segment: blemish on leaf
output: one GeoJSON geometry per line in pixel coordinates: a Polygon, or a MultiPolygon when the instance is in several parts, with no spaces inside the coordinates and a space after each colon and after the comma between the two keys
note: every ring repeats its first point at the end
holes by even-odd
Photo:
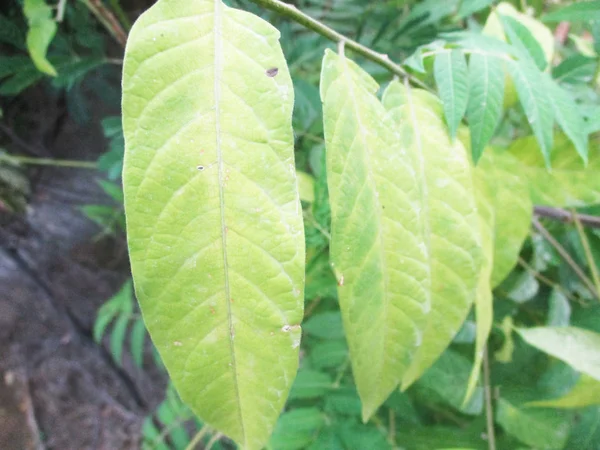
{"type": "Polygon", "coordinates": [[[183,345],[182,342],[178,341],[175,341],[174,340],[173,345],[177,347],[181,347],[183,345]]]}
{"type": "Polygon", "coordinates": [[[289,325],[285,324],[281,329],[281,331],[286,332],[286,333],[291,331],[296,330],[300,328],[300,325],[289,325]]]}
{"type": "Polygon", "coordinates": [[[278,68],[271,68],[266,71],[266,75],[269,77],[275,77],[278,73],[278,68]]]}
{"type": "Polygon", "coordinates": [[[340,287],[344,285],[344,277],[345,276],[341,275],[338,281],[338,286],[340,286],[340,287]]]}
{"type": "Polygon", "coordinates": [[[215,308],[211,306],[210,309],[211,314],[215,315],[214,314],[216,313],[215,308]]]}
{"type": "Polygon", "coordinates": [[[197,168],[199,171],[202,171],[206,168],[202,165],[198,165],[197,168]]]}

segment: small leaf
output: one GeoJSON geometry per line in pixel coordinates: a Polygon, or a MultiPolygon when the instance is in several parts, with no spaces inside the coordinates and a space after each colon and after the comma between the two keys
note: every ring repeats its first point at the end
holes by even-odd
{"type": "Polygon", "coordinates": [[[496,420],[501,427],[509,434],[515,437],[524,443],[536,448],[542,448],[550,450],[556,450],[563,449],[568,436],[569,424],[567,420],[562,416],[549,411],[545,411],[529,409],[526,410],[518,408],[505,399],[499,398],[496,409],[496,420]]]}
{"type": "Polygon", "coordinates": [[[586,375],[582,375],[575,386],[568,393],[561,397],[556,399],[535,401],[527,403],[526,406],[533,407],[556,408],[581,408],[600,404],[600,381],[586,375]]]}
{"type": "Polygon", "coordinates": [[[130,314],[126,313],[121,313],[116,319],[112,330],[110,334],[110,348],[111,354],[113,358],[118,365],[122,365],[122,355],[127,329],[130,319],[130,314]]]}
{"type": "Polygon", "coordinates": [[[504,29],[512,45],[519,49],[521,55],[525,58],[529,57],[534,62],[538,69],[543,71],[548,64],[545,58],[544,51],[539,43],[526,26],[512,17],[508,16],[499,16],[504,26],[504,29]]]}
{"type": "Polygon", "coordinates": [[[333,388],[333,382],[331,378],[327,373],[313,370],[304,369],[299,371],[295,381],[290,392],[290,399],[301,399],[321,397],[333,388]]]}
{"type": "Polygon", "coordinates": [[[565,362],[570,365],[575,369],[600,381],[600,334],[580,328],[574,327],[537,327],[535,328],[520,328],[516,330],[524,340],[531,345],[565,362]]]}
{"type": "Polygon", "coordinates": [[[337,311],[331,311],[312,315],[303,325],[304,332],[310,335],[324,339],[339,339],[344,337],[344,332],[342,324],[342,315],[337,311]]]}
{"type": "Polygon", "coordinates": [[[298,188],[299,192],[300,200],[310,203],[314,202],[315,197],[314,192],[314,188],[315,182],[313,177],[307,173],[301,171],[297,171],[298,188]]]}
{"type": "Polygon", "coordinates": [[[464,0],[460,2],[460,6],[457,15],[457,19],[462,19],[489,6],[493,4],[495,0],[464,0]]]}
{"type": "Polygon", "coordinates": [[[558,123],[565,133],[573,143],[577,151],[587,165],[588,159],[588,135],[585,122],[579,108],[574,99],[572,94],[566,91],[549,77],[545,76],[543,78],[547,87],[547,95],[550,100],[556,119],[558,123]]]}
{"type": "Polygon", "coordinates": [[[268,447],[279,450],[298,450],[305,449],[316,436],[320,428],[325,425],[325,417],[319,409],[315,408],[298,408],[286,412],[281,415],[278,421],[272,436],[268,447]]]}
{"type": "Polygon", "coordinates": [[[95,342],[100,343],[107,327],[114,318],[121,312],[128,310],[129,305],[133,306],[132,289],[132,285],[131,280],[128,280],[114,296],[108,300],[99,308],[96,320],[94,324],[93,335],[95,342]]]}
{"type": "Polygon", "coordinates": [[[540,82],[540,77],[545,76],[531,63],[527,61],[513,62],[506,63],[514,83],[522,106],[524,110],[530,125],[534,132],[547,166],[551,167],[551,152],[553,144],[553,132],[554,116],[552,104],[548,97],[548,93],[545,86],[546,83],[540,82]]]}
{"type": "Polygon", "coordinates": [[[551,23],[565,21],[573,22],[584,21],[589,21],[600,20],[600,1],[596,0],[597,1],[578,1],[550,13],[542,16],[542,21],[551,23]]]}
{"type": "Polygon", "coordinates": [[[435,57],[434,62],[434,76],[444,108],[445,115],[448,125],[451,139],[455,138],[457,129],[466,111],[469,91],[467,64],[463,52],[459,50],[440,51],[435,57]]]}
{"type": "Polygon", "coordinates": [[[536,204],[557,207],[579,207],[592,204],[600,203],[600,178],[598,174],[600,167],[600,154],[599,147],[600,141],[596,138],[591,139],[588,165],[585,166],[573,145],[564,135],[557,133],[551,159],[552,171],[548,172],[542,159],[536,139],[531,136],[519,139],[513,142],[509,149],[509,154],[519,162],[513,166],[513,171],[529,184],[532,201],[536,204]]]}
{"type": "Polygon", "coordinates": [[[501,116],[504,96],[504,70],[501,62],[497,58],[475,53],[470,57],[469,66],[469,83],[470,87],[467,114],[471,136],[471,145],[473,162],[477,164],[486,146],[493,135],[501,116]]]}
{"type": "Polygon", "coordinates": [[[547,326],[557,327],[568,326],[570,322],[571,308],[568,300],[560,290],[554,288],[549,298],[549,308],[548,313],[547,326]]]}
{"type": "Polygon", "coordinates": [[[133,360],[136,365],[141,368],[143,366],[144,346],[145,339],[146,335],[146,329],[143,321],[140,317],[134,323],[131,330],[130,339],[130,349],[133,360]]]}
{"type": "Polygon", "coordinates": [[[334,368],[342,365],[348,359],[348,349],[344,340],[335,340],[333,341],[320,342],[311,348],[309,356],[311,362],[311,366],[317,369],[330,368],[334,368]]]}
{"type": "Polygon", "coordinates": [[[279,42],[280,33],[271,24],[248,12],[230,8],[218,0],[159,0],[137,20],[130,33],[123,68],[123,127],[126,144],[123,178],[130,258],[138,298],[146,326],[181,397],[205,423],[235,440],[245,450],[259,450],[267,443],[297,371],[303,309],[304,249],[303,221],[295,171],[292,128],[293,86],[279,42]]]}
{"type": "Polygon", "coordinates": [[[57,76],[57,71],[46,57],[47,50],[56,32],[57,27],[53,17],[53,12],[51,7],[46,4],[45,0],[25,0],[23,9],[24,13],[27,18],[29,27],[26,40],[28,50],[35,65],[40,71],[52,76],[57,76]]]}

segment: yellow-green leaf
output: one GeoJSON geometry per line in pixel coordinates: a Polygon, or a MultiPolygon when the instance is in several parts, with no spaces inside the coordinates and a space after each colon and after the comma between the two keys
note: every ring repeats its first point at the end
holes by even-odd
{"type": "Polygon", "coordinates": [[[423,198],[421,206],[426,226],[426,240],[424,244],[428,253],[431,275],[431,309],[422,342],[408,371],[403,378],[402,387],[407,388],[434,362],[447,347],[463,322],[474,300],[478,284],[482,258],[479,217],[477,212],[470,159],[462,143],[457,139],[453,144],[444,125],[442,109],[439,99],[424,91],[407,88],[397,81],[393,81],[386,90],[383,97],[384,105],[398,126],[405,154],[417,159],[416,171],[423,198]]]}
{"type": "Polygon", "coordinates": [[[27,48],[32,59],[38,70],[52,76],[57,76],[56,70],[46,57],[47,50],[56,32],[57,27],[53,17],[53,12],[51,7],[46,4],[45,0],[25,0],[23,10],[28,22],[28,30],[26,40],[27,48]]]}
{"type": "Polygon", "coordinates": [[[123,126],[125,138],[124,188],[129,248],[135,287],[146,325],[183,400],[208,424],[232,438],[244,449],[259,450],[266,443],[283,406],[297,370],[303,304],[304,252],[303,225],[294,164],[292,126],[293,90],[289,72],[278,41],[279,31],[255,15],[228,7],[219,0],[160,0],[137,20],[130,34],[125,57],[123,84],[123,126]]]}
{"type": "Polygon", "coordinates": [[[534,204],[558,207],[578,207],[593,204],[600,203],[600,147],[598,139],[591,139],[588,163],[586,167],[574,147],[567,137],[561,134],[556,134],[551,155],[551,172],[547,170],[535,138],[531,136],[519,139],[513,142],[509,149],[509,153],[519,161],[514,166],[514,173],[518,173],[524,182],[528,183],[534,204]]]}
{"type": "MultiPolygon", "coordinates": [[[[332,216],[331,260],[338,280],[340,305],[349,346],[354,377],[362,403],[363,419],[368,419],[399,384],[420,342],[430,306],[430,265],[426,245],[427,225],[425,221],[424,188],[417,168],[419,156],[404,146],[395,127],[376,95],[379,86],[366,72],[345,57],[326,51],[320,87],[323,104],[325,137],[327,152],[327,170],[332,216]]],[[[440,133],[447,136],[443,122],[440,133]]]]}

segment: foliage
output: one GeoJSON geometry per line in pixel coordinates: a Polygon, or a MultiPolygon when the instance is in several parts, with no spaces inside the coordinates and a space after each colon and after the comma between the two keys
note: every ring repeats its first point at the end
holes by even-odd
{"type": "MultiPolygon", "coordinates": [[[[144,448],[187,449],[195,435],[206,445],[218,445],[218,430],[248,449],[494,448],[503,449],[532,448],[597,448],[600,444],[597,352],[599,348],[600,314],[596,265],[600,262],[600,234],[572,223],[548,222],[530,229],[534,205],[599,214],[600,102],[598,96],[598,1],[555,5],[534,0],[530,11],[488,0],[368,2],[349,0],[295,2],[298,10],[402,64],[406,79],[394,80],[387,70],[345,41],[336,50],[322,37],[306,30],[300,16],[270,15],[254,4],[269,5],[271,1],[228,2],[200,0],[161,0],[137,21],[130,35],[124,64],[123,119],[108,116],[102,124],[110,149],[98,162],[109,181],[117,182],[125,152],[124,182],[129,244],[137,296],[147,326],[172,378],[165,400],[143,426],[144,448]],[[571,40],[556,43],[550,25],[571,20],[571,40]],[[493,412],[491,429],[485,422],[485,401],[493,412]],[[497,388],[492,399],[485,398],[487,384],[497,388]]],[[[89,80],[112,77],[105,47],[60,46],[64,28],[59,25],[48,51],[33,48],[26,37],[33,31],[1,17],[0,39],[15,50],[0,63],[0,94],[14,96],[37,81],[70,93],[89,80]],[[40,71],[40,54],[58,72],[53,81],[40,71]]],[[[120,362],[125,351],[143,368],[146,333],[129,281],[99,311],[93,334],[98,342],[105,336],[113,357],[120,362]]],[[[103,180],[102,187],[118,206],[86,205],[82,211],[109,233],[117,233],[124,224],[121,191],[103,180]]],[[[90,15],[78,3],[68,7],[65,21],[90,15]]]]}

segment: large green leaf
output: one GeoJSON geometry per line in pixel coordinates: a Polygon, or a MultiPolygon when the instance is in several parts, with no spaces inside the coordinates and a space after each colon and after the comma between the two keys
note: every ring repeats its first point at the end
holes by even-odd
{"type": "Polygon", "coordinates": [[[123,122],[126,144],[124,186],[129,248],[136,291],[147,327],[183,400],[206,422],[229,436],[246,449],[260,449],[268,439],[297,371],[303,302],[304,251],[303,226],[294,165],[291,119],[293,100],[292,82],[279,44],[279,31],[255,15],[226,7],[220,0],[160,0],[137,21],[130,34],[124,65],[123,122]]]}
{"type": "Polygon", "coordinates": [[[591,204],[600,203],[600,179],[598,175],[600,168],[600,148],[598,139],[591,139],[588,164],[586,167],[571,142],[563,134],[556,134],[554,141],[551,163],[552,171],[548,171],[539,151],[539,147],[534,137],[530,136],[516,140],[509,148],[509,153],[518,160],[518,164],[514,165],[514,173],[520,174],[521,178],[529,184],[532,200],[535,204],[559,207],[577,207],[591,204]]]}
{"type": "Polygon", "coordinates": [[[466,111],[469,91],[468,81],[468,72],[466,60],[463,52],[460,50],[451,50],[443,51],[437,54],[434,60],[434,73],[435,79],[444,108],[445,115],[449,128],[451,138],[454,139],[456,135],[457,129],[466,111]]]}
{"type": "Polygon", "coordinates": [[[382,101],[399,128],[405,154],[417,160],[416,171],[423,196],[421,208],[426,229],[425,248],[428,254],[431,274],[431,309],[422,342],[409,370],[403,378],[402,387],[407,388],[433,363],[446,348],[461,326],[475,298],[482,258],[479,217],[477,212],[470,159],[459,139],[452,144],[442,118],[442,107],[438,99],[425,91],[406,88],[396,80],[387,87],[382,101]]]}
{"type": "Polygon", "coordinates": [[[547,353],[555,357],[560,359],[570,365],[575,369],[600,381],[600,334],[580,328],[574,327],[537,327],[528,329],[522,328],[516,330],[526,342],[547,353]]]}
{"type": "Polygon", "coordinates": [[[511,43],[518,50],[520,58],[530,58],[540,70],[544,70],[547,67],[548,63],[545,58],[544,50],[543,49],[538,41],[526,26],[514,18],[509,16],[500,16],[505,32],[511,43]]]}
{"type": "MultiPolygon", "coordinates": [[[[420,176],[415,170],[419,156],[403,145],[395,128],[376,96],[378,85],[367,73],[343,56],[326,51],[322,69],[321,96],[323,102],[328,179],[332,216],[331,261],[337,276],[340,302],[357,388],[363,404],[363,417],[368,419],[399,384],[420,341],[430,303],[430,264],[425,243],[427,231],[423,201],[424,194],[420,176]]],[[[439,131],[447,137],[445,126],[439,131]]]]}
{"type": "Polygon", "coordinates": [[[46,4],[45,0],[25,0],[23,10],[28,22],[28,29],[26,41],[28,50],[35,65],[40,71],[53,76],[57,75],[56,70],[46,57],[47,50],[56,32],[57,27],[53,17],[53,12],[51,7],[46,4]]]}
{"type": "Polygon", "coordinates": [[[470,58],[469,65],[469,96],[467,114],[471,135],[471,149],[473,161],[477,163],[481,156],[485,147],[493,135],[502,113],[504,94],[504,71],[501,61],[494,57],[483,54],[474,53],[470,58]]]}

